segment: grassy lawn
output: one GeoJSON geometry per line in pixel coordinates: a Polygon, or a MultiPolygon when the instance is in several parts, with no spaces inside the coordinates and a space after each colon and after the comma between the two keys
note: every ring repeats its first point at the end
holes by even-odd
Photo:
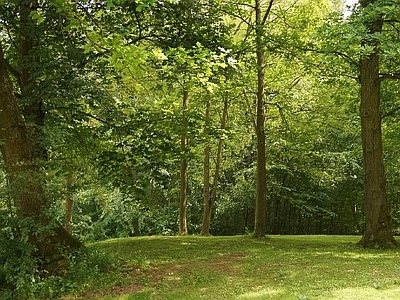
{"type": "Polygon", "coordinates": [[[109,240],[91,245],[123,261],[122,267],[118,268],[119,272],[112,272],[107,277],[107,284],[99,282],[98,286],[80,295],[78,299],[117,299],[121,300],[138,299],[297,299],[400,299],[400,249],[383,250],[377,249],[365,250],[354,245],[361,237],[347,236],[271,236],[263,240],[256,240],[246,236],[220,237],[178,236],[180,237],[147,237],[109,240]]]}

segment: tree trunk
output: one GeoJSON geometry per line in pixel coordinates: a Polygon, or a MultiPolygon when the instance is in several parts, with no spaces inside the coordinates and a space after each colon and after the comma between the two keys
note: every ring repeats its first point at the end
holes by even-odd
{"type": "Polygon", "coordinates": [[[12,84],[7,72],[7,66],[4,56],[1,44],[0,45],[0,147],[9,184],[10,194],[15,204],[18,217],[28,221],[31,220],[39,229],[50,228],[39,235],[32,226],[27,238],[37,248],[36,255],[49,260],[59,260],[63,253],[63,249],[80,247],[81,245],[58,224],[53,226],[42,211],[46,205],[46,200],[43,188],[43,179],[40,168],[36,164],[33,145],[27,134],[27,129],[17,103],[12,84]]]}
{"type": "MultiPolygon", "coordinates": [[[[363,154],[364,186],[364,206],[366,221],[366,227],[362,239],[358,242],[365,247],[378,245],[382,247],[394,246],[396,243],[392,235],[392,225],[387,203],[385,173],[384,169],[381,124],[380,101],[379,55],[379,48],[378,42],[372,40],[364,41],[364,45],[374,46],[373,52],[360,60],[360,66],[361,100],[360,106],[361,124],[361,130],[363,154]]],[[[381,32],[382,26],[382,20],[380,17],[371,23],[366,24],[370,34],[381,32]]],[[[375,0],[365,1],[359,1],[363,8],[375,2],[375,0]]]]}
{"type": "Polygon", "coordinates": [[[210,141],[209,137],[210,115],[210,110],[211,102],[208,97],[206,103],[205,126],[205,145],[204,152],[203,175],[203,192],[204,206],[202,227],[201,234],[203,236],[209,236],[210,223],[211,219],[211,207],[210,184],[210,141]]]}
{"type": "MultiPolygon", "coordinates": [[[[187,228],[186,205],[187,205],[187,186],[188,182],[187,163],[187,154],[188,140],[185,133],[181,138],[181,148],[183,155],[181,163],[180,172],[180,199],[179,222],[179,232],[181,235],[185,235],[188,233],[187,228]]],[[[186,112],[188,108],[188,91],[186,90],[184,91],[182,107],[183,113],[183,118],[186,119],[186,112]]],[[[184,124],[186,127],[186,122],[184,124]]]]}
{"type": "Polygon", "coordinates": [[[41,206],[45,204],[44,194],[40,182],[40,173],[34,162],[32,146],[27,136],[26,129],[23,119],[17,104],[12,85],[8,75],[1,44],[0,46],[0,129],[1,151],[9,181],[12,196],[16,204],[18,216],[26,217],[39,215],[41,206]]]}
{"type": "Polygon", "coordinates": [[[264,55],[263,34],[261,10],[261,0],[255,0],[256,24],[256,44],[257,66],[258,70],[257,75],[257,117],[256,124],[257,146],[257,177],[255,215],[255,223],[254,236],[260,238],[265,236],[266,226],[266,175],[265,156],[266,152],[265,145],[265,131],[264,127],[265,119],[265,114],[264,77],[264,55]]]}
{"type": "MultiPolygon", "coordinates": [[[[219,140],[216,159],[215,173],[214,173],[212,189],[211,194],[210,192],[209,183],[207,188],[208,192],[206,191],[206,187],[207,181],[205,181],[204,194],[204,204],[203,223],[202,228],[201,235],[208,236],[210,233],[210,228],[211,218],[212,212],[217,195],[217,191],[222,158],[222,154],[224,138],[220,138],[219,140]]],[[[225,130],[228,116],[228,101],[229,100],[225,99],[223,112],[221,120],[221,130],[225,130]]],[[[205,157],[204,167],[206,167],[206,158],[208,161],[209,166],[209,146],[208,148],[208,158],[205,157]]],[[[204,180],[206,180],[206,172],[204,175],[204,180]]],[[[208,172],[208,178],[209,176],[209,170],[208,172]]],[[[206,152],[207,145],[205,150],[206,152]]],[[[209,106],[207,109],[209,110],[209,106]]]]}
{"type": "Polygon", "coordinates": [[[33,61],[39,64],[39,56],[34,54],[38,41],[34,34],[36,31],[36,26],[30,16],[31,12],[37,10],[38,4],[36,0],[30,1],[20,1],[20,17],[19,21],[20,25],[19,36],[19,61],[20,73],[17,79],[21,91],[21,95],[24,100],[24,104],[22,112],[26,121],[26,128],[28,136],[32,143],[33,147],[33,154],[36,159],[47,160],[47,152],[44,143],[44,135],[43,130],[45,114],[42,107],[43,105],[41,98],[36,95],[32,92],[36,84],[30,65],[33,61]]]}
{"type": "Polygon", "coordinates": [[[66,231],[70,234],[72,234],[72,222],[73,202],[73,198],[72,200],[73,194],[73,183],[74,181],[72,172],[71,171],[68,175],[67,182],[66,196],[65,203],[65,220],[64,227],[66,231]]]}

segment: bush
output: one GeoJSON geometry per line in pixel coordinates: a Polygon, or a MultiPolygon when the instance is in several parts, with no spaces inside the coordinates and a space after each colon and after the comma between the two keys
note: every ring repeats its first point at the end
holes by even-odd
{"type": "Polygon", "coordinates": [[[4,212],[0,211],[0,299],[5,300],[10,299],[14,300],[37,299],[55,299],[67,293],[71,293],[75,291],[79,291],[79,287],[85,285],[98,279],[99,275],[104,274],[115,269],[118,265],[112,258],[97,250],[88,248],[84,248],[67,256],[65,262],[62,266],[62,271],[57,274],[51,274],[42,268],[45,262],[34,256],[35,248],[28,241],[28,234],[24,232],[24,228],[33,228],[34,224],[20,221],[4,212]]]}

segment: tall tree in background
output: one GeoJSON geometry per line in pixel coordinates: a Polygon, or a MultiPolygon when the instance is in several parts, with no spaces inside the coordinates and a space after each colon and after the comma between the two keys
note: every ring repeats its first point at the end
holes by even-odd
{"type": "Polygon", "coordinates": [[[180,169],[180,194],[179,217],[179,234],[184,235],[188,233],[187,226],[187,215],[186,211],[187,203],[187,195],[188,173],[188,166],[187,155],[188,149],[187,126],[187,112],[189,104],[189,91],[185,88],[183,92],[182,105],[183,124],[184,130],[181,137],[181,145],[182,157],[180,169]]]}
{"type": "MultiPolygon", "coordinates": [[[[215,162],[215,169],[213,179],[213,183],[210,190],[210,139],[209,135],[210,119],[210,109],[211,103],[210,99],[207,99],[206,104],[206,114],[205,135],[206,143],[204,151],[204,180],[203,178],[204,186],[203,192],[204,202],[203,220],[202,224],[201,235],[206,236],[210,235],[210,228],[212,212],[217,195],[218,184],[220,175],[221,164],[222,160],[222,154],[224,142],[224,138],[220,137],[218,144],[215,162]]],[[[229,102],[227,96],[225,96],[224,103],[223,112],[222,112],[220,129],[225,131],[228,117],[228,110],[229,102]]]]}
{"type": "Polygon", "coordinates": [[[205,118],[204,139],[204,151],[203,174],[203,198],[204,204],[203,219],[201,233],[202,236],[207,236],[211,233],[209,231],[210,227],[211,215],[212,206],[210,192],[210,139],[209,135],[210,127],[210,115],[211,105],[210,96],[208,95],[206,102],[205,118]]]}
{"type": "Polygon", "coordinates": [[[257,176],[255,216],[255,223],[254,236],[259,238],[264,236],[266,231],[266,164],[265,125],[265,85],[264,70],[265,66],[264,61],[265,57],[265,31],[262,29],[265,23],[271,10],[274,0],[270,0],[267,10],[263,18],[262,13],[262,1],[256,0],[255,3],[255,13],[256,17],[255,24],[255,33],[257,64],[257,101],[256,124],[257,148],[257,176]]]}

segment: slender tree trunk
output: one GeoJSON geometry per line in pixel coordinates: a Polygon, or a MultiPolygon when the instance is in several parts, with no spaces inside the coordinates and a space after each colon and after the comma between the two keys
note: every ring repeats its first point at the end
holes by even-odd
{"type": "MultiPolygon", "coordinates": [[[[223,150],[224,140],[222,137],[219,141],[218,145],[216,158],[215,173],[214,173],[212,189],[211,196],[211,213],[215,203],[217,196],[218,185],[220,174],[222,159],[222,154],[223,150]]],[[[228,111],[229,103],[228,99],[225,99],[224,103],[224,107],[221,122],[221,129],[225,131],[226,127],[228,119],[228,111]]],[[[211,219],[211,214],[209,215],[210,219],[211,219]]]]}
{"type": "Polygon", "coordinates": [[[59,260],[63,253],[62,249],[71,248],[76,248],[82,245],[78,242],[59,225],[52,226],[50,221],[43,212],[46,205],[46,200],[43,188],[43,184],[41,171],[35,160],[34,146],[29,138],[22,114],[18,107],[12,84],[7,72],[7,65],[5,61],[1,43],[0,46],[0,141],[1,139],[0,148],[4,162],[10,190],[10,194],[15,204],[18,217],[27,220],[31,220],[38,228],[53,227],[38,235],[33,226],[27,238],[37,249],[36,254],[49,260],[59,260]]]}
{"type": "Polygon", "coordinates": [[[265,145],[265,107],[264,84],[264,59],[263,30],[261,11],[261,0],[255,0],[256,24],[256,44],[257,66],[258,70],[257,75],[257,115],[256,124],[257,146],[257,177],[255,215],[255,223],[254,236],[260,238],[265,236],[266,228],[266,175],[265,156],[266,152],[265,145]]]}
{"type": "MultiPolygon", "coordinates": [[[[365,247],[377,245],[384,247],[392,246],[397,244],[392,235],[392,225],[387,202],[385,174],[384,168],[381,125],[380,100],[379,56],[379,46],[377,41],[364,41],[364,44],[374,47],[373,53],[361,59],[360,64],[361,100],[360,106],[361,124],[361,130],[363,154],[364,184],[364,207],[366,216],[366,226],[364,234],[359,243],[365,247]]],[[[368,30],[370,34],[379,33],[382,29],[383,20],[380,17],[371,23],[366,24],[368,30]]],[[[376,0],[365,1],[360,0],[360,4],[364,8],[376,0]]]]}
{"type": "Polygon", "coordinates": [[[68,175],[67,182],[66,196],[65,203],[65,222],[64,227],[66,231],[70,234],[72,234],[72,222],[73,202],[73,198],[72,200],[73,194],[73,186],[74,178],[72,173],[71,171],[68,175]]]}
{"type": "Polygon", "coordinates": [[[211,102],[208,97],[206,102],[205,125],[205,131],[204,129],[205,137],[204,159],[203,166],[203,197],[204,203],[203,220],[201,234],[203,236],[207,236],[211,233],[209,233],[211,217],[211,207],[210,184],[210,140],[209,136],[210,116],[210,112],[211,102]]]}
{"type": "MultiPolygon", "coordinates": [[[[215,171],[213,179],[212,191],[210,192],[209,183],[207,189],[206,187],[207,181],[204,182],[204,204],[203,223],[202,228],[201,235],[207,236],[209,235],[211,220],[212,212],[217,195],[217,191],[221,166],[223,145],[224,139],[220,137],[218,144],[216,159],[215,171]]],[[[228,99],[225,99],[224,104],[223,112],[221,120],[221,130],[225,130],[228,116],[228,105],[229,107],[228,99]]],[[[208,159],[205,152],[205,158],[204,166],[206,169],[206,159],[209,167],[209,146],[208,149],[208,159]]],[[[208,183],[209,181],[209,169],[207,176],[205,171],[204,176],[204,181],[208,175],[208,183]]],[[[207,145],[205,151],[207,151],[207,145]]],[[[209,110],[209,107],[206,108],[209,110]]]]}
{"type": "MultiPolygon", "coordinates": [[[[187,167],[187,156],[186,158],[188,144],[188,140],[185,133],[181,138],[181,147],[183,155],[181,163],[180,172],[180,199],[179,222],[179,232],[181,235],[185,235],[188,233],[187,228],[187,213],[186,215],[187,197],[188,174],[187,167]]],[[[185,120],[186,116],[185,115],[188,108],[188,92],[186,89],[184,92],[182,105],[183,113],[183,117],[185,120]]]]}

